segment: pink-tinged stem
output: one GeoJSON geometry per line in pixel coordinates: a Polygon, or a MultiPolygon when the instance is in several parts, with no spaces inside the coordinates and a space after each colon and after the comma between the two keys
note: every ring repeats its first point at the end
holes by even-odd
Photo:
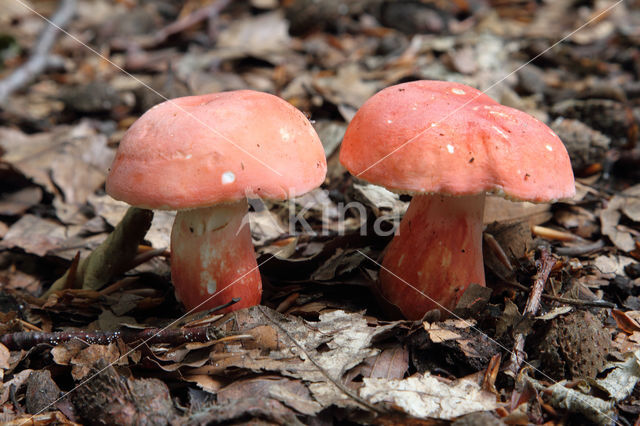
{"type": "Polygon", "coordinates": [[[240,302],[231,306],[226,311],[257,305],[261,298],[261,279],[254,253],[248,220],[243,220],[249,207],[245,199],[234,203],[222,204],[211,207],[179,211],[175,219],[171,236],[171,273],[177,297],[189,310],[208,300],[197,309],[203,310],[215,307],[227,302],[234,297],[241,298],[240,302]]]}
{"type": "Polygon", "coordinates": [[[462,294],[471,283],[485,286],[482,247],[483,214],[485,194],[472,196],[456,197],[433,195],[419,195],[414,197],[399,227],[399,232],[387,247],[380,274],[380,289],[383,297],[392,304],[398,307],[405,317],[415,320],[420,319],[427,311],[438,308],[447,317],[449,310],[453,309],[462,294]],[[402,280],[415,287],[427,297],[405,284],[402,280]]]}

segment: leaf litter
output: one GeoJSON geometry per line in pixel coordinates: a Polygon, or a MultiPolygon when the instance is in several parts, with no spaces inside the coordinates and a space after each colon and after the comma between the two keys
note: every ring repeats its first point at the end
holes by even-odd
{"type": "MultiPolygon", "coordinates": [[[[610,2],[435,2],[328,1],[321,7],[311,0],[232,2],[107,2],[79,2],[67,29],[140,79],[128,77],[66,36],[59,36],[41,73],[11,95],[0,111],[0,346],[0,422],[85,423],[104,417],[123,424],[235,422],[256,419],[278,424],[337,423],[407,423],[420,420],[465,421],[476,415],[484,422],[582,423],[634,422],[640,412],[637,390],[640,341],[640,267],[637,139],[640,91],[635,80],[638,10],[623,3],[548,52],[558,39],[611,6],[610,2]],[[471,288],[454,312],[464,318],[430,318],[414,323],[399,320],[379,306],[375,292],[378,267],[360,253],[378,260],[391,236],[360,235],[376,218],[389,227],[403,216],[410,199],[349,177],[337,159],[345,126],[365,100],[384,86],[414,79],[447,79],[486,89],[543,51],[543,55],[488,92],[499,102],[525,110],[551,125],[565,142],[572,157],[579,195],[572,201],[550,205],[516,204],[490,197],[486,213],[485,255],[488,289],[471,288]],[[123,132],[141,114],[163,98],[150,94],[141,81],[169,97],[246,88],[278,94],[309,115],[323,141],[330,168],[325,186],[297,202],[295,209],[318,233],[291,235],[288,206],[274,201],[251,206],[252,237],[261,261],[280,252],[260,268],[266,288],[262,306],[221,316],[213,312],[174,322],[183,312],[171,289],[167,251],[173,212],[155,212],[149,232],[127,246],[131,251],[107,271],[99,259],[92,275],[84,265],[114,247],[109,241],[128,208],[104,195],[104,179],[123,132]],[[557,255],[536,316],[522,315],[542,244],[557,255]],[[504,373],[517,336],[524,336],[526,361],[515,378],[504,373]],[[9,343],[33,337],[38,332],[43,339],[17,350],[9,343]],[[366,213],[341,209],[352,200],[364,204],[366,213]],[[142,344],[145,330],[153,330],[161,339],[142,344]],[[112,341],[95,344],[96,333],[111,333],[112,341]],[[201,340],[188,340],[194,326],[203,331],[201,340]],[[88,378],[78,391],[55,400],[88,378]],[[94,285],[83,283],[89,274],[98,278],[94,285]],[[67,272],[61,286],[45,294],[67,272]]],[[[45,23],[34,14],[10,1],[1,3],[0,83],[28,59],[45,23]]],[[[55,12],[56,3],[35,1],[31,6],[47,17],[55,12]]]]}

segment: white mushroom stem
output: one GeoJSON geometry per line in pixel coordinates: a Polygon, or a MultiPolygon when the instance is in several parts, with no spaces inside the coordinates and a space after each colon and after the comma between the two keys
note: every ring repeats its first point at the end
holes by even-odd
{"type": "Polygon", "coordinates": [[[380,275],[380,289],[383,297],[392,304],[398,307],[405,317],[412,319],[420,319],[428,310],[439,309],[446,316],[448,310],[453,309],[462,294],[471,283],[485,286],[482,250],[482,242],[483,218],[485,194],[459,197],[436,195],[418,195],[414,197],[399,227],[399,232],[386,249],[380,275]]]}
{"type": "Polygon", "coordinates": [[[234,310],[258,304],[261,297],[261,280],[252,243],[247,213],[248,205],[246,199],[236,202],[189,210],[182,210],[177,213],[172,230],[171,239],[171,272],[177,298],[182,301],[186,308],[202,310],[218,306],[229,301],[234,297],[238,297],[242,300],[231,308],[234,310]]]}

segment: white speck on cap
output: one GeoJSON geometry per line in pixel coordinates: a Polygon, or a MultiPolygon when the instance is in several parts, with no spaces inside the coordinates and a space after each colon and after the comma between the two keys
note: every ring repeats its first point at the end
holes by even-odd
{"type": "Polygon", "coordinates": [[[499,111],[495,111],[491,110],[490,112],[489,110],[489,114],[497,115],[501,117],[506,117],[504,118],[510,117],[509,115],[499,111]]]}
{"type": "Polygon", "coordinates": [[[497,132],[503,137],[506,139],[508,139],[508,135],[503,132],[502,130],[495,126],[492,126],[493,129],[497,132]]]}
{"type": "Polygon", "coordinates": [[[288,141],[290,137],[290,135],[286,128],[280,128],[280,133],[284,141],[288,141]]]}
{"type": "Polygon", "coordinates": [[[387,123],[390,124],[394,121],[391,120],[387,120],[387,123]]]}
{"type": "Polygon", "coordinates": [[[437,122],[433,122],[432,124],[431,122],[431,127],[435,127],[439,124],[437,122]]]}
{"type": "Polygon", "coordinates": [[[463,90],[458,88],[453,88],[452,91],[455,94],[460,95],[464,95],[467,93],[463,90]]]}
{"type": "Polygon", "coordinates": [[[221,179],[222,184],[229,184],[234,182],[236,178],[234,173],[230,171],[227,171],[223,173],[221,179]]]}
{"type": "Polygon", "coordinates": [[[454,152],[454,147],[452,145],[448,144],[447,145],[447,149],[450,154],[453,154],[454,152]]]}
{"type": "Polygon", "coordinates": [[[547,150],[552,151],[553,151],[553,150],[552,146],[548,145],[545,146],[547,150]]]}

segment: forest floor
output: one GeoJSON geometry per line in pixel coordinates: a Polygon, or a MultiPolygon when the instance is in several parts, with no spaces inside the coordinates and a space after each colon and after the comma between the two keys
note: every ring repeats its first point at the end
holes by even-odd
{"type": "Polygon", "coordinates": [[[460,0],[455,1],[331,0],[159,0],[0,0],[0,424],[450,424],[640,424],[640,149],[637,145],[640,117],[640,1],[460,0]],[[377,223],[387,230],[404,214],[411,198],[354,179],[338,161],[340,142],[350,120],[366,100],[386,86],[419,79],[456,81],[478,88],[500,103],[527,112],[549,125],[567,146],[576,179],[577,196],[554,204],[515,203],[489,196],[485,213],[484,251],[487,288],[472,287],[446,321],[432,311],[420,321],[404,321],[381,308],[376,293],[381,257],[392,236],[359,232],[377,223]],[[290,202],[251,203],[251,230],[264,287],[262,305],[229,313],[188,313],[175,298],[171,282],[169,242],[174,212],[157,211],[137,253],[95,285],[63,279],[55,292],[48,288],[102,244],[129,208],[105,194],[105,178],[123,134],[144,111],[167,98],[249,88],[278,95],[305,113],[321,138],[329,167],[323,186],[290,202]],[[290,228],[291,211],[310,226],[290,228]],[[350,201],[366,206],[365,214],[343,208],[350,201]],[[47,19],[64,28],[65,33],[53,31],[47,19]],[[535,286],[543,289],[541,299],[531,295],[535,286]]]}

